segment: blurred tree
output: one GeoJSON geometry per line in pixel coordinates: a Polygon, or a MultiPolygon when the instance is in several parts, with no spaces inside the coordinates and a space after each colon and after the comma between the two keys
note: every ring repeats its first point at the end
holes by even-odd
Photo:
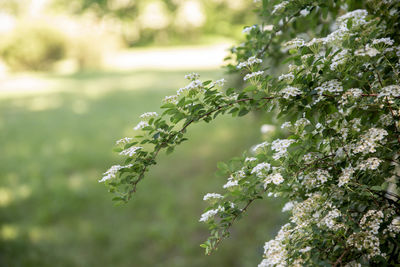
{"type": "Polygon", "coordinates": [[[155,0],[149,1],[139,0],[135,1],[131,0],[52,0],[52,7],[59,11],[76,15],[93,14],[99,19],[111,19],[121,27],[123,36],[128,45],[142,45],[154,42],[161,43],[173,43],[173,44],[191,41],[197,41],[205,35],[219,35],[232,38],[239,38],[243,25],[247,24],[251,24],[255,22],[255,15],[245,11],[250,8],[252,1],[248,0],[243,0],[231,2],[226,0],[192,0],[188,1],[176,0],[155,0]]]}

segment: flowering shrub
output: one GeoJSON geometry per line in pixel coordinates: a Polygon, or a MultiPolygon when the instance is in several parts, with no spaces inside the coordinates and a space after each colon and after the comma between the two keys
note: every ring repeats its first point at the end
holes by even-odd
{"type": "Polygon", "coordinates": [[[355,1],[308,0],[272,1],[255,1],[262,24],[245,28],[246,42],[232,49],[232,57],[237,63],[229,67],[233,71],[240,71],[247,86],[242,90],[231,88],[222,91],[224,80],[200,82],[198,74],[186,75],[190,85],[178,90],[176,95],[166,97],[161,107],[165,111],[160,115],[153,113],[144,113],[135,129],[141,129],[143,135],[118,140],[120,154],[127,156],[124,164],[111,167],[102,178],[119,201],[128,201],[161,150],[171,153],[176,146],[185,141],[186,130],[191,124],[203,121],[208,122],[220,115],[244,116],[251,110],[270,112],[287,121],[281,125],[286,137],[257,144],[253,149],[227,163],[219,163],[218,167],[227,177],[222,194],[210,193],[203,198],[210,204],[199,220],[208,224],[211,234],[202,246],[207,254],[218,247],[222,239],[228,236],[233,223],[241,217],[255,200],[272,196],[288,200],[283,210],[292,213],[289,222],[282,227],[274,239],[264,243],[264,258],[258,266],[362,266],[366,265],[393,266],[400,263],[400,197],[395,186],[399,185],[400,111],[400,87],[399,83],[400,53],[400,2],[387,0],[355,1]]]}

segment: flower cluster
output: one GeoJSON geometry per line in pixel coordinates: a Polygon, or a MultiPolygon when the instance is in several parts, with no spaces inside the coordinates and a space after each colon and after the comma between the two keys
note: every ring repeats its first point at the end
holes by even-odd
{"type": "Polygon", "coordinates": [[[210,227],[211,235],[202,245],[207,254],[216,249],[221,241],[229,235],[230,230],[256,200],[282,196],[286,203],[282,211],[289,213],[289,222],[282,227],[275,238],[266,242],[264,248],[264,258],[259,265],[271,267],[282,266],[399,266],[400,203],[398,174],[400,143],[400,36],[398,31],[400,2],[384,0],[313,1],[309,0],[289,1],[271,1],[254,1],[262,22],[244,29],[245,41],[231,50],[234,63],[228,66],[230,71],[239,73],[252,86],[224,89],[225,79],[201,82],[199,74],[191,73],[185,77],[191,82],[174,95],[163,98],[162,113],[148,112],[140,117],[141,121],[134,129],[144,133],[134,138],[127,137],[117,141],[117,150],[125,157],[125,165],[115,165],[105,172],[100,182],[114,180],[106,183],[121,201],[127,201],[136,190],[137,183],[143,179],[150,166],[155,164],[162,149],[169,153],[186,140],[186,130],[192,124],[202,121],[209,122],[225,113],[239,118],[254,110],[270,120],[256,126],[262,125],[262,142],[226,163],[218,163],[218,173],[226,181],[221,183],[223,193],[209,193],[204,196],[208,206],[199,219],[210,227]],[[282,130],[272,127],[274,122],[281,123],[282,130]]]}
{"type": "Polygon", "coordinates": [[[120,166],[122,165],[115,165],[111,167],[104,173],[103,178],[98,181],[100,182],[104,182],[110,179],[116,178],[117,175],[120,170],[132,167],[134,165],[130,164],[127,164],[129,165],[120,166]]]}
{"type": "Polygon", "coordinates": [[[247,58],[247,61],[239,63],[237,66],[238,69],[248,68],[254,65],[262,63],[262,59],[257,58],[254,56],[247,58]]]}
{"type": "Polygon", "coordinates": [[[289,99],[290,97],[294,97],[300,95],[302,93],[298,88],[291,86],[289,86],[285,88],[281,91],[283,98],[289,99]]]}
{"type": "Polygon", "coordinates": [[[354,153],[361,153],[365,154],[372,153],[376,152],[376,147],[380,144],[384,144],[385,142],[385,138],[388,134],[386,130],[377,128],[370,128],[366,133],[361,136],[359,142],[355,145],[354,150],[353,148],[354,153]]]}
{"type": "Polygon", "coordinates": [[[279,159],[283,157],[287,154],[287,150],[290,145],[296,142],[296,140],[290,139],[292,140],[286,139],[282,139],[284,140],[278,139],[276,140],[274,140],[271,145],[271,149],[275,151],[276,152],[273,156],[273,157],[275,160],[279,159]]]}

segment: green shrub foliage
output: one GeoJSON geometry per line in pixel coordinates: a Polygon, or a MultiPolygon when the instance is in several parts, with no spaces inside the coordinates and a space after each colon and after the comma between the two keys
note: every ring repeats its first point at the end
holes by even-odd
{"type": "Polygon", "coordinates": [[[117,150],[127,158],[122,165],[112,166],[101,179],[116,196],[114,200],[124,202],[130,199],[161,151],[172,153],[175,147],[186,140],[185,134],[188,127],[197,122],[210,122],[219,115],[244,116],[254,110],[275,114],[285,122],[282,127],[286,133],[285,138],[267,141],[259,144],[239,157],[218,165],[220,172],[226,174],[227,181],[221,190],[224,194],[210,193],[203,198],[210,204],[199,220],[208,224],[211,234],[202,246],[207,254],[216,249],[238,219],[242,217],[255,200],[270,197],[277,197],[288,200],[283,210],[291,214],[288,223],[282,226],[275,239],[265,242],[263,258],[259,266],[392,266],[400,264],[400,198],[396,189],[399,184],[400,112],[399,68],[400,64],[400,2],[387,0],[357,1],[308,0],[272,1],[253,1],[262,23],[244,28],[245,42],[233,48],[231,58],[237,62],[229,68],[241,73],[247,86],[243,89],[231,88],[223,91],[224,79],[216,81],[200,81],[197,74],[186,75],[190,83],[177,91],[176,95],[165,97],[162,105],[163,113],[148,112],[141,116],[142,121],[134,128],[141,131],[141,136],[119,139],[117,150]]]}
{"type": "Polygon", "coordinates": [[[57,30],[47,26],[32,24],[34,25],[25,25],[16,29],[9,38],[7,38],[1,50],[2,57],[9,67],[13,70],[28,70],[41,71],[50,70],[57,61],[64,58],[67,48],[67,42],[63,35],[57,30]]]}

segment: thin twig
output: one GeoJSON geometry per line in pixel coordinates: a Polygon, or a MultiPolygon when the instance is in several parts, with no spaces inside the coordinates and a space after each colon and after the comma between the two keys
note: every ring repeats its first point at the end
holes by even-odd
{"type": "Polygon", "coordinates": [[[345,255],[349,252],[349,248],[346,248],[341,255],[336,261],[337,262],[333,263],[332,267],[335,267],[339,265],[339,264],[342,265],[342,261],[345,255]]]}
{"type": "MultiPolygon", "coordinates": [[[[234,102],[223,105],[203,114],[196,118],[194,118],[189,121],[176,133],[168,137],[168,139],[161,143],[154,151],[153,157],[149,160],[151,161],[155,160],[160,150],[174,138],[175,138],[178,133],[184,133],[187,127],[196,121],[199,121],[222,109],[224,109],[232,106],[239,103],[250,101],[254,100],[254,98],[243,98],[245,99],[240,99],[234,102]]],[[[128,195],[128,200],[130,200],[132,196],[132,194],[136,192],[137,186],[137,185],[144,177],[144,175],[147,169],[147,166],[145,166],[135,181],[131,182],[132,188],[129,192],[128,195]]],[[[261,99],[267,100],[271,100],[275,98],[276,97],[262,97],[261,99]]]]}

